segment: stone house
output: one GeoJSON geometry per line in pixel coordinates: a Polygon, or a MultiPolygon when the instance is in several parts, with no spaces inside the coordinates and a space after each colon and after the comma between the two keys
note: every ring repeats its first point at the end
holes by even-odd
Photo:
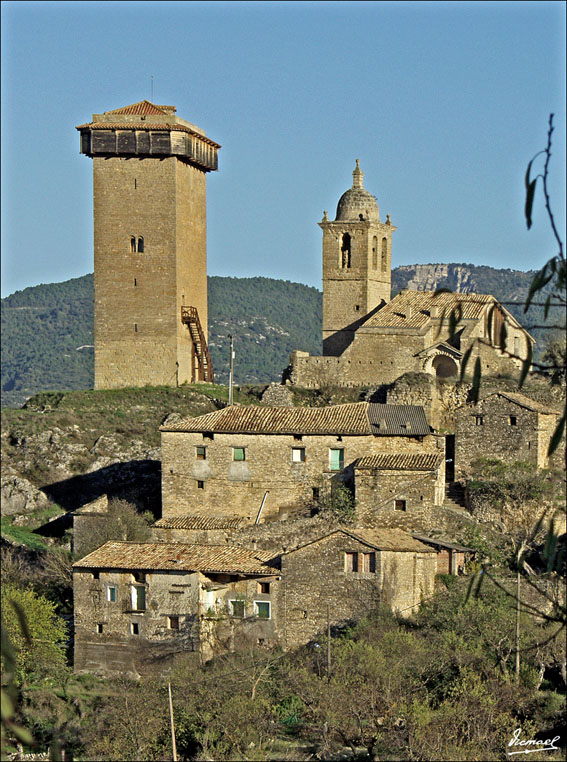
{"type": "Polygon", "coordinates": [[[192,654],[198,659],[206,660],[216,653],[235,649],[245,644],[274,644],[276,639],[274,614],[272,604],[280,572],[266,562],[271,554],[229,545],[195,545],[175,543],[138,543],[109,541],[73,565],[74,609],[74,665],[77,672],[127,673],[134,675],[170,664],[176,656],[192,654]]]}
{"type": "Polygon", "coordinates": [[[565,448],[560,447],[556,450],[550,462],[548,455],[548,448],[560,414],[557,410],[529,398],[521,393],[511,392],[496,392],[475,403],[462,406],[455,411],[455,467],[457,479],[466,480],[470,475],[472,462],[481,457],[496,458],[508,463],[516,461],[530,462],[540,468],[545,468],[558,463],[565,448]]]}
{"type": "Polygon", "coordinates": [[[354,465],[354,478],[357,507],[357,520],[362,526],[401,527],[409,531],[428,524],[432,507],[442,505],[445,498],[445,458],[442,452],[435,453],[406,453],[373,455],[360,458],[354,465]]]}
{"type": "Polygon", "coordinates": [[[318,408],[232,406],[202,416],[162,424],[162,515],[164,519],[194,514],[245,519],[248,524],[280,517],[289,511],[303,510],[317,502],[325,489],[343,482],[357,497],[357,473],[367,513],[373,503],[368,493],[369,485],[365,469],[357,466],[361,458],[389,455],[394,456],[382,470],[385,485],[379,495],[407,500],[413,506],[415,502],[439,501],[443,488],[442,462],[444,457],[444,438],[432,435],[423,408],[416,406],[400,406],[361,402],[318,408]],[[408,493],[400,494],[395,484],[416,482],[413,469],[421,472],[421,493],[415,484],[408,493]],[[400,456],[421,455],[432,455],[424,471],[425,461],[406,461],[400,456]]]}
{"type": "Polygon", "coordinates": [[[388,215],[385,223],[381,222],[376,198],[364,189],[358,160],[353,175],[353,186],[339,199],[335,221],[329,220],[326,211],[320,225],[323,231],[323,356],[313,357],[301,350],[293,352],[283,377],[302,387],[339,386],[368,386],[391,383],[405,373],[425,372],[435,377],[446,378],[459,376],[466,355],[471,374],[477,357],[484,375],[516,374],[535,341],[512,315],[492,295],[403,290],[391,300],[391,253],[393,226],[388,215]]]}
{"type": "Polygon", "coordinates": [[[74,653],[75,672],[124,673],[134,676],[171,667],[176,658],[189,656],[202,661],[246,646],[291,647],[304,644],[326,629],[327,621],[334,627],[355,620],[383,605],[407,617],[433,592],[437,553],[401,530],[339,528],[279,554],[231,545],[205,545],[174,543],[108,542],[73,565],[75,626],[74,653]]]}
{"type": "Polygon", "coordinates": [[[291,647],[307,642],[326,629],[328,616],[332,626],[359,619],[382,605],[387,606],[400,616],[410,616],[424,599],[433,594],[437,560],[435,550],[420,542],[401,530],[391,529],[348,529],[340,528],[281,555],[282,584],[279,590],[281,606],[285,606],[285,630],[283,635],[286,646],[291,647]]]}

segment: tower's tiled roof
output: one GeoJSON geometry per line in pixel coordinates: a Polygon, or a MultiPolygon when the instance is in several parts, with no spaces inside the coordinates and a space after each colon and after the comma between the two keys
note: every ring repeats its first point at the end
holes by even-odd
{"type": "Polygon", "coordinates": [[[142,543],[109,541],[99,548],[73,564],[73,568],[89,568],[159,570],[198,571],[205,573],[225,573],[265,575],[278,574],[277,570],[264,564],[271,554],[264,551],[252,551],[238,546],[228,545],[208,545],[173,543],[142,543]]]}
{"type": "Polygon", "coordinates": [[[249,434],[360,435],[393,436],[423,436],[430,433],[423,406],[386,405],[364,402],[317,408],[249,406],[230,406],[218,411],[168,424],[167,420],[159,429],[163,431],[208,432],[249,434]]]}
{"type": "Polygon", "coordinates": [[[174,106],[162,106],[154,104],[147,100],[142,100],[142,101],[123,107],[105,112],[105,114],[119,114],[142,115],[162,115],[175,113],[176,109],[174,106]]]}

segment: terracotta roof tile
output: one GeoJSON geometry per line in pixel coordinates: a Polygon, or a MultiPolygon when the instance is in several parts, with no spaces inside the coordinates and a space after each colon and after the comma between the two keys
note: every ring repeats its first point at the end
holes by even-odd
{"type": "Polygon", "coordinates": [[[355,468],[362,469],[429,471],[436,470],[442,461],[444,456],[440,453],[421,453],[417,454],[401,453],[395,454],[381,454],[362,457],[355,463],[355,468]]]}
{"type": "Polygon", "coordinates": [[[357,529],[349,530],[343,528],[332,531],[315,539],[302,544],[291,550],[282,553],[282,557],[295,552],[307,546],[315,544],[326,538],[338,533],[341,533],[356,540],[361,541],[379,550],[407,552],[434,553],[435,551],[430,547],[421,543],[405,531],[398,529],[357,529]]]}
{"type": "Polygon", "coordinates": [[[161,106],[153,104],[147,100],[143,100],[134,104],[105,112],[105,114],[118,114],[151,115],[163,115],[167,113],[173,113],[177,110],[172,106],[161,106]]]}
{"type": "Polygon", "coordinates": [[[424,552],[432,552],[431,548],[415,539],[409,534],[399,529],[356,529],[346,533],[354,537],[362,540],[380,550],[391,551],[424,552]]]}
{"type": "Polygon", "coordinates": [[[138,543],[109,541],[99,548],[73,564],[73,568],[96,568],[197,571],[205,573],[222,573],[268,575],[278,574],[276,570],[264,564],[270,555],[264,551],[253,551],[233,545],[207,545],[172,543],[138,543]]]}
{"type": "Polygon", "coordinates": [[[381,435],[422,436],[430,433],[423,408],[418,406],[379,405],[375,403],[360,402],[317,408],[248,406],[232,406],[197,417],[184,419],[173,423],[166,422],[160,427],[161,431],[241,433],[324,435],[381,435]],[[379,428],[384,420],[388,424],[379,428]]]}
{"type": "Polygon", "coordinates": [[[452,310],[459,308],[462,310],[462,320],[478,319],[487,305],[496,302],[495,298],[490,295],[463,293],[442,293],[435,295],[435,291],[403,291],[372,316],[364,323],[364,327],[397,327],[422,328],[431,320],[430,311],[432,307],[439,307],[440,317],[444,312],[447,319],[452,310]]]}
{"type": "Polygon", "coordinates": [[[152,525],[157,528],[163,528],[187,530],[209,530],[231,528],[236,528],[242,525],[245,519],[241,518],[216,517],[216,516],[194,514],[179,516],[163,517],[152,525]]]}

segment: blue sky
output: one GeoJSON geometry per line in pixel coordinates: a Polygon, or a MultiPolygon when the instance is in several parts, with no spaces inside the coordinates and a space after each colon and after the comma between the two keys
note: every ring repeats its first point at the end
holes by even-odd
{"type": "Polygon", "coordinates": [[[556,113],[550,184],[553,204],[561,230],[565,223],[565,3],[539,2],[2,2],[2,295],[39,283],[57,282],[92,272],[92,160],[80,155],[77,126],[96,114],[148,98],[177,107],[177,114],[201,127],[222,146],[219,172],[208,175],[208,273],[214,275],[277,277],[321,287],[321,230],[316,226],[326,208],[333,219],[338,199],[351,184],[355,158],[360,158],[366,188],[376,195],[383,220],[388,212],[398,229],[393,242],[393,265],[435,262],[462,262],[525,270],[539,267],[556,252],[539,196],[533,229],[527,232],[523,218],[523,179],[528,160],[545,145],[549,113],[556,113]]]}

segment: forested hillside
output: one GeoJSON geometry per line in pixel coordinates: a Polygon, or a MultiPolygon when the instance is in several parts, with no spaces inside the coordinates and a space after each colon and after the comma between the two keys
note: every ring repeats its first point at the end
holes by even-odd
{"type": "MultiPolygon", "coordinates": [[[[28,288],[2,300],[2,405],[18,406],[34,393],[45,390],[68,390],[93,388],[93,275],[89,274],[69,281],[28,288]]],[[[239,384],[279,380],[293,349],[301,349],[315,354],[321,352],[322,297],[317,289],[297,283],[266,278],[235,278],[209,276],[209,341],[217,382],[228,383],[229,335],[233,335],[235,342],[235,381],[239,384]]],[[[419,290],[442,288],[463,292],[491,293],[506,305],[509,309],[535,337],[540,351],[553,331],[548,327],[565,323],[558,309],[544,321],[543,306],[534,306],[525,316],[523,306],[534,273],[467,265],[414,265],[396,268],[392,273],[392,295],[404,287],[419,290]]]]}

